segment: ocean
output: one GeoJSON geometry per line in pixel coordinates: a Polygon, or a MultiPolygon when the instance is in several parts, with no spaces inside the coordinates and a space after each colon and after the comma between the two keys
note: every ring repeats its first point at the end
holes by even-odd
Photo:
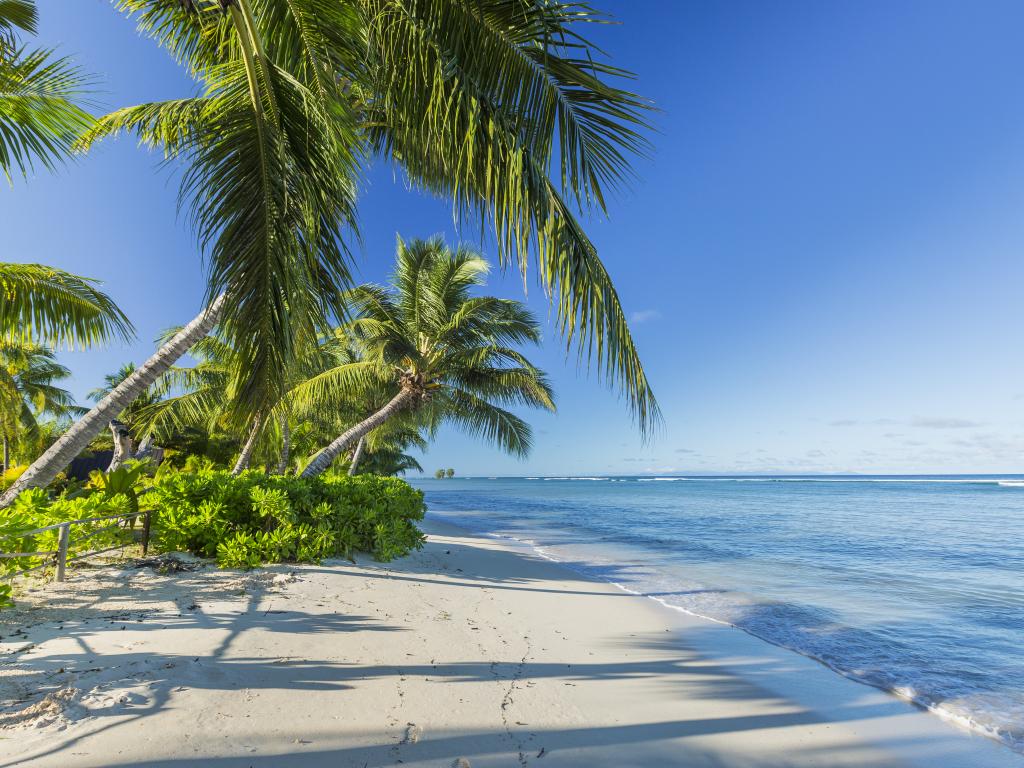
{"type": "Polygon", "coordinates": [[[842,675],[894,692],[964,726],[982,732],[1024,753],[1024,476],[812,477],[612,477],[416,479],[410,482],[424,490],[430,515],[476,531],[523,541],[545,557],[681,610],[738,627],[760,638],[817,659],[842,675]]]}

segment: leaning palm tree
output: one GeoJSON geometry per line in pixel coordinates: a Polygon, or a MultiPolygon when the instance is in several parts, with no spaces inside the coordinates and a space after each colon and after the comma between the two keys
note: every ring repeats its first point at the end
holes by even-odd
{"type": "MultiPolygon", "coordinates": [[[[325,443],[330,441],[347,426],[360,421],[381,409],[394,396],[394,387],[391,381],[368,378],[347,390],[343,399],[331,397],[329,407],[309,409],[309,403],[297,403],[294,397],[289,396],[285,401],[291,410],[297,412],[312,429],[306,429],[303,442],[307,445],[314,440],[315,450],[308,460],[313,459],[325,443]]],[[[417,426],[398,419],[392,419],[360,438],[352,448],[348,461],[348,475],[357,474],[363,461],[375,454],[390,452],[398,457],[405,448],[412,445],[425,449],[426,445],[417,426]]],[[[324,339],[297,379],[300,384],[342,367],[361,362],[362,358],[348,328],[338,328],[324,339]]]]}
{"type": "Polygon", "coordinates": [[[553,396],[545,375],[514,348],[520,343],[540,343],[540,328],[530,312],[519,302],[491,297],[473,297],[472,291],[483,284],[489,266],[478,254],[462,246],[453,253],[439,238],[398,243],[398,257],[392,288],[364,285],[352,291],[351,302],[358,312],[348,328],[363,351],[363,360],[337,367],[297,387],[291,395],[302,407],[349,397],[375,383],[392,387],[393,394],[384,405],[337,437],[308,464],[302,476],[314,476],[324,471],[341,454],[374,430],[396,418],[409,418],[433,431],[446,421],[496,444],[513,455],[526,456],[533,441],[529,425],[505,407],[520,404],[554,411],[553,396]]]}
{"type": "MultiPolygon", "coordinates": [[[[141,432],[168,437],[181,430],[191,428],[210,433],[224,431],[229,426],[232,399],[231,388],[238,359],[231,345],[215,328],[212,334],[200,340],[189,352],[196,362],[192,367],[172,366],[159,377],[152,388],[161,396],[146,404],[136,412],[141,432]]],[[[163,334],[164,338],[169,338],[179,333],[181,329],[170,329],[163,334]]]]}
{"type": "Polygon", "coordinates": [[[285,372],[302,339],[345,311],[342,296],[350,281],[342,230],[354,227],[356,182],[366,159],[375,155],[404,169],[411,185],[451,199],[459,216],[492,223],[503,265],[514,264],[525,274],[535,259],[539,283],[552,299],[563,335],[605,377],[622,387],[644,432],[658,419],[657,407],[610,278],[577,217],[582,212],[603,212],[606,192],[628,178],[630,158],[645,150],[645,100],[612,84],[630,74],[599,60],[581,31],[603,18],[583,3],[548,0],[117,0],[117,5],[187,67],[203,88],[201,96],[122,109],[103,119],[84,144],[127,130],[185,165],[181,193],[210,264],[208,308],[52,447],[0,500],[1,507],[23,488],[46,483],[105,426],[108,412],[119,411],[217,322],[224,326],[245,362],[236,388],[240,408],[256,416],[287,389],[285,372]]]}
{"type": "Polygon", "coordinates": [[[2,442],[3,472],[10,468],[12,443],[36,440],[39,432],[39,419],[45,415],[60,418],[77,413],[72,394],[53,382],[69,377],[71,372],[56,361],[52,350],[33,344],[18,344],[10,342],[0,342],[0,438],[2,442]]]}
{"type": "MultiPolygon", "coordinates": [[[[235,475],[249,466],[258,443],[269,430],[271,424],[281,424],[282,457],[278,464],[288,465],[288,404],[280,401],[267,411],[267,417],[243,418],[233,406],[236,402],[232,388],[238,380],[239,356],[222,330],[214,327],[213,332],[195,344],[189,352],[197,363],[190,367],[173,366],[161,375],[154,384],[154,390],[161,396],[141,407],[136,413],[141,432],[169,437],[177,431],[190,428],[212,433],[241,435],[239,455],[235,463],[235,475]]],[[[171,338],[180,329],[170,329],[164,333],[164,338],[171,338]]],[[[297,365],[294,376],[301,376],[303,368],[297,365]]],[[[304,358],[301,362],[309,370],[311,362],[304,358]]],[[[321,355],[320,350],[314,349],[314,355],[321,355]]]]}
{"type": "Polygon", "coordinates": [[[415,424],[403,424],[396,420],[392,420],[359,439],[352,453],[347,472],[350,477],[360,473],[381,474],[396,474],[411,469],[423,470],[417,460],[405,452],[412,447],[424,452],[428,448],[429,442],[415,424]]]}

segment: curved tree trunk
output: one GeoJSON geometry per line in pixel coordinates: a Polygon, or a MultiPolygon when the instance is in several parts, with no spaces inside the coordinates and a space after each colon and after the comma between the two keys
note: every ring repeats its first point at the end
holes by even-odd
{"type": "Polygon", "coordinates": [[[348,476],[354,476],[356,473],[358,465],[363,455],[365,448],[365,435],[358,439],[348,472],[348,476]]]}
{"type": "Polygon", "coordinates": [[[415,397],[415,393],[411,390],[404,388],[381,409],[363,421],[357,424],[342,434],[318,454],[314,458],[300,475],[304,477],[312,477],[320,474],[328,468],[336,457],[373,429],[381,425],[397,412],[411,403],[415,397]]]}
{"type": "Polygon", "coordinates": [[[203,311],[129,376],[98,402],[96,406],[74,424],[28,468],[24,474],[0,497],[0,509],[8,506],[20,492],[28,488],[44,486],[51,482],[103,429],[109,420],[119,414],[199,340],[207,335],[216,323],[224,305],[225,295],[221,294],[203,311]]]}
{"type": "Polygon", "coordinates": [[[277,474],[283,475],[287,473],[290,459],[290,423],[287,415],[283,415],[281,419],[282,448],[277,470],[277,474]]]}
{"type": "Polygon", "coordinates": [[[262,427],[262,416],[258,414],[254,419],[252,427],[248,437],[242,448],[231,474],[236,476],[249,467],[254,449],[262,427]]]}
{"type": "Polygon", "coordinates": [[[112,435],[113,441],[113,455],[106,471],[108,473],[116,470],[132,457],[133,449],[132,440],[128,428],[124,423],[113,418],[108,425],[112,435]]]}

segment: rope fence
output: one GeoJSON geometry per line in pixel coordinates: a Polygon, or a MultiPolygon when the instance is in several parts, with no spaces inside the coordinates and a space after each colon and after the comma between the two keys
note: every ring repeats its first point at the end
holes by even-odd
{"type": "Polygon", "coordinates": [[[117,521],[112,524],[92,531],[76,540],[75,544],[81,544],[97,535],[123,526],[124,521],[142,519],[141,543],[143,555],[148,554],[153,510],[142,510],[137,512],[67,521],[3,537],[0,537],[0,546],[4,539],[23,539],[53,530],[58,530],[57,549],[52,551],[18,552],[0,552],[0,559],[27,558],[51,558],[38,565],[19,570],[0,576],[0,581],[11,580],[16,577],[47,567],[55,566],[55,580],[59,582],[65,581],[67,564],[86,557],[124,548],[134,542],[129,541],[102,549],[80,552],[69,558],[69,551],[71,543],[71,530],[74,526],[106,521],[117,521]]]}

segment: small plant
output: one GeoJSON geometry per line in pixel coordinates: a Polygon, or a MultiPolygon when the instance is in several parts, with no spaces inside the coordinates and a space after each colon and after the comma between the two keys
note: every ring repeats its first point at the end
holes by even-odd
{"type": "Polygon", "coordinates": [[[117,495],[122,495],[127,498],[130,512],[135,513],[139,512],[139,498],[143,490],[143,484],[148,480],[152,470],[151,464],[147,461],[131,461],[109,473],[94,469],[85,488],[94,489],[100,492],[107,498],[111,498],[117,495]]]}

